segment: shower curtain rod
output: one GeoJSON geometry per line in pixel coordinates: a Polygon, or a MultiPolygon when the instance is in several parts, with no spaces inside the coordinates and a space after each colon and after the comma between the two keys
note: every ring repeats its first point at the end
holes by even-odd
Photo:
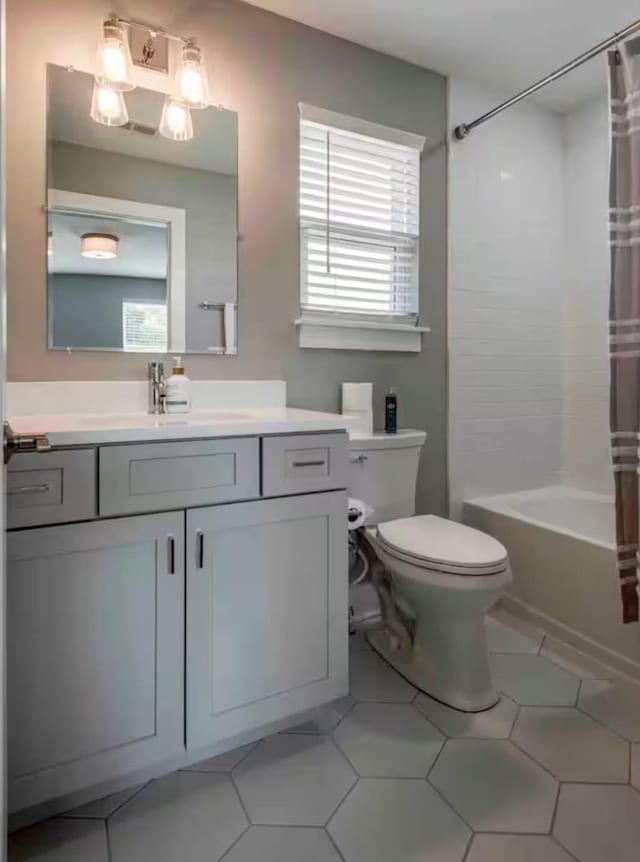
{"type": "Polygon", "coordinates": [[[455,127],[454,132],[455,138],[460,141],[465,139],[472,130],[551,83],[567,74],[616,44],[621,40],[640,29],[640,18],[634,22],[607,39],[582,54],[539,81],[488,112],[469,123],[463,123],[455,127]]]}

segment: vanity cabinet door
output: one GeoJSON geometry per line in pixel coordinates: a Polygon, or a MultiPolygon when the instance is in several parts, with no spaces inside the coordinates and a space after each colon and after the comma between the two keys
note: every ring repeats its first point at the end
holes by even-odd
{"type": "Polygon", "coordinates": [[[20,531],[7,536],[8,725],[9,801],[13,811],[129,773],[183,751],[184,573],[184,512],[20,531]]]}
{"type": "Polygon", "coordinates": [[[187,514],[187,747],[191,749],[220,742],[320,705],[348,692],[348,586],[346,492],[331,492],[189,510],[187,514]]]}

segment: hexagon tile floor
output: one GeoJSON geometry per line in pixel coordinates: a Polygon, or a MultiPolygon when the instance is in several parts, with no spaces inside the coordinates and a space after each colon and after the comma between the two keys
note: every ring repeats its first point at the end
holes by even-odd
{"type": "Polygon", "coordinates": [[[503,613],[487,621],[494,675],[503,697],[494,710],[476,715],[462,715],[419,693],[373,653],[360,634],[351,642],[351,695],[334,703],[300,726],[181,771],[90,804],[10,836],[10,862],[308,862],[573,862],[637,862],[640,845],[640,687],[503,613]]]}

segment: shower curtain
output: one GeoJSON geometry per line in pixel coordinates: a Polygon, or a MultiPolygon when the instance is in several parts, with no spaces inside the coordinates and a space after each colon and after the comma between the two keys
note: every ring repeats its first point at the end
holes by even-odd
{"type": "Polygon", "coordinates": [[[640,512],[640,290],[640,39],[634,37],[609,54],[611,135],[610,203],[609,211],[611,272],[609,328],[611,382],[610,405],[611,443],[615,488],[617,559],[622,599],[624,623],[639,622],[640,512]]]}

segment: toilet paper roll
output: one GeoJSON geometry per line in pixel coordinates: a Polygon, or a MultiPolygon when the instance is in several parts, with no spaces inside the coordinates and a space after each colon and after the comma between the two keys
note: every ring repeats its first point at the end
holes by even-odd
{"type": "Polygon", "coordinates": [[[346,382],[342,384],[342,413],[373,413],[373,408],[372,403],[373,383],[356,383],[346,382]]]}
{"type": "Polygon", "coordinates": [[[367,520],[373,513],[373,509],[363,501],[356,498],[348,498],[348,528],[350,531],[355,530],[363,526],[367,520]]]}

